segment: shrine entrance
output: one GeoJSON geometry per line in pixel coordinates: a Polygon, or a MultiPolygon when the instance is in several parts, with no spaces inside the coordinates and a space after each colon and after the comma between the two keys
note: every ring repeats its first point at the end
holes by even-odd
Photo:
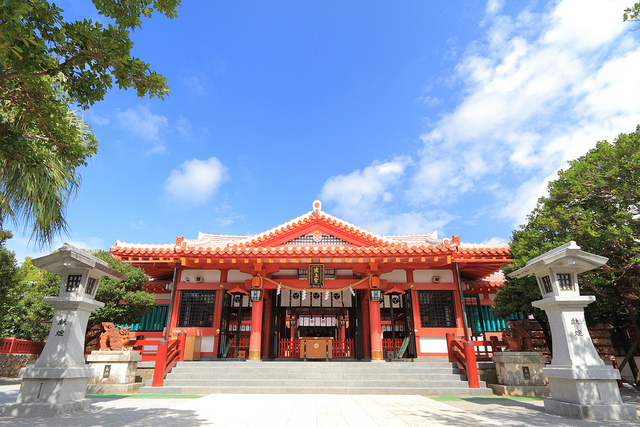
{"type": "MultiPolygon", "coordinates": [[[[357,299],[349,290],[334,292],[329,291],[319,292],[311,292],[283,289],[280,294],[276,296],[272,318],[273,332],[270,358],[316,358],[333,359],[362,358],[362,344],[361,333],[358,328],[361,323],[360,307],[357,299]],[[306,351],[305,342],[309,340],[321,343],[322,352],[313,354],[306,351]]],[[[353,293],[357,296],[358,292],[354,290],[353,293]]]]}
{"type": "Polygon", "coordinates": [[[220,327],[220,339],[218,349],[218,358],[236,358],[243,359],[248,357],[251,329],[252,302],[247,291],[243,292],[239,290],[238,292],[230,292],[224,291],[224,297],[220,327]]]}

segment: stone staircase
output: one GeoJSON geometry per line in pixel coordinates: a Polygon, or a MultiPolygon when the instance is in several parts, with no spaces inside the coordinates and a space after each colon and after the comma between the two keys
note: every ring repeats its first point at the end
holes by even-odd
{"type": "Polygon", "coordinates": [[[366,361],[333,361],[329,362],[273,361],[250,362],[242,361],[209,361],[179,362],[166,377],[162,387],[151,387],[149,383],[140,389],[141,393],[180,394],[204,395],[209,394],[393,394],[435,396],[441,395],[470,396],[491,395],[492,391],[482,381],[479,389],[470,389],[465,378],[456,367],[445,358],[429,358],[414,362],[406,361],[373,363],[366,361]]]}

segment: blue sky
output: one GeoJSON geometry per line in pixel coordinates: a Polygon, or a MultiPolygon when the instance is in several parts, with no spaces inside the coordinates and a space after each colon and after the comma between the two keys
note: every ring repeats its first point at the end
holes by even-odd
{"type": "MultiPolygon", "coordinates": [[[[441,238],[459,234],[464,242],[509,241],[512,231],[523,222],[558,170],[602,140],[633,131],[640,122],[640,34],[635,23],[622,23],[622,11],[634,1],[575,0],[555,1],[426,2],[298,1],[184,1],[175,20],[156,15],[133,33],[134,53],[168,79],[171,95],[163,101],[136,97],[134,92],[115,89],[83,115],[100,140],[100,151],[81,172],[83,181],[78,197],[67,209],[70,234],[54,241],[51,248],[34,248],[19,227],[7,246],[19,257],[40,255],[67,242],[86,249],[107,249],[117,240],[140,243],[171,243],[178,236],[194,239],[199,231],[220,234],[257,234],[309,211],[314,199],[322,200],[325,211],[379,234],[405,234],[437,231],[441,238]]],[[[100,19],[89,0],[63,1],[66,16],[100,19]]]]}

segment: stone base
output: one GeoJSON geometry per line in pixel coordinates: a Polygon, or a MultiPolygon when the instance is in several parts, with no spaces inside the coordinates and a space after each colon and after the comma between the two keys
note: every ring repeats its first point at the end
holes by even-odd
{"type": "Polygon", "coordinates": [[[495,352],[492,359],[495,365],[498,383],[509,386],[543,386],[547,385],[547,381],[543,373],[543,369],[548,359],[540,353],[536,352],[495,352]]]}
{"type": "Polygon", "coordinates": [[[114,394],[135,393],[139,392],[139,389],[145,384],[141,383],[115,384],[88,384],[86,392],[88,394],[114,394]]]}
{"type": "Polygon", "coordinates": [[[536,397],[551,397],[551,392],[549,386],[510,386],[498,384],[489,384],[489,387],[493,390],[494,394],[502,396],[513,396],[536,397]]]}
{"type": "Polygon", "coordinates": [[[635,421],[639,419],[635,405],[623,404],[587,405],[558,401],[553,399],[548,399],[544,401],[546,413],[568,417],[577,419],[592,420],[620,420],[635,421]]]}
{"type": "Polygon", "coordinates": [[[92,371],[92,376],[89,382],[92,384],[124,384],[135,383],[135,376],[137,364],[141,359],[141,354],[137,351],[93,351],[87,357],[87,361],[91,367],[92,371]]]}
{"type": "Polygon", "coordinates": [[[55,417],[64,415],[79,411],[89,411],[91,408],[91,399],[82,398],[78,400],[59,403],[9,403],[4,405],[2,412],[0,416],[5,417],[55,417]]]}

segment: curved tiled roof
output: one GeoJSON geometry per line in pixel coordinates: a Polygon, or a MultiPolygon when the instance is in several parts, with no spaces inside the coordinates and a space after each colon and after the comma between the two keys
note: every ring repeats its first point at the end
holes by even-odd
{"type": "Polygon", "coordinates": [[[200,232],[197,239],[177,238],[174,244],[136,244],[117,241],[110,251],[115,255],[136,255],[145,256],[162,255],[169,256],[173,254],[181,256],[188,254],[218,256],[308,256],[319,255],[337,257],[376,256],[398,256],[407,255],[411,256],[429,254],[458,254],[466,256],[480,255],[485,256],[497,255],[509,256],[509,247],[507,243],[493,244],[460,243],[459,236],[448,239],[437,239],[437,233],[383,236],[369,231],[322,211],[320,201],[314,201],[314,210],[264,232],[250,236],[208,234],[200,232]],[[314,225],[323,225],[338,232],[344,236],[351,236],[353,241],[359,241],[358,245],[315,243],[292,245],[284,245],[272,242],[287,236],[299,237],[294,234],[297,229],[301,229],[301,233],[314,225]]]}

